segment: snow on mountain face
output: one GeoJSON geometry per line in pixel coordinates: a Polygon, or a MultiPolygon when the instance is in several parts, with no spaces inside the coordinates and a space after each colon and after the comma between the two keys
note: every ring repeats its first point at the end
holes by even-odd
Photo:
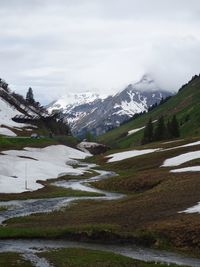
{"type": "Polygon", "coordinates": [[[12,119],[14,117],[18,115],[24,115],[12,106],[7,103],[4,99],[0,98],[0,135],[12,136],[16,136],[15,130],[20,131],[22,127],[23,128],[31,126],[30,125],[19,123],[14,122],[12,119]]]}
{"type": "Polygon", "coordinates": [[[97,94],[92,93],[78,94],[71,94],[61,98],[48,108],[49,112],[51,112],[56,109],[62,111],[65,115],[74,135],[83,136],[89,131],[96,135],[101,134],[119,125],[130,118],[135,114],[147,111],[150,106],[156,103],[159,103],[162,98],[165,98],[171,94],[161,89],[149,75],[144,75],[140,81],[134,84],[129,84],[126,88],[115,95],[106,97],[102,97],[97,94]]]}
{"type": "Polygon", "coordinates": [[[69,107],[73,107],[85,104],[90,103],[98,99],[102,99],[106,97],[104,96],[99,97],[101,96],[99,94],[90,92],[87,92],[83,93],[78,93],[74,94],[70,93],[66,95],[65,95],[58,100],[52,103],[48,109],[48,110],[50,113],[54,110],[57,109],[61,110],[61,109],[65,111],[65,109],[68,109],[69,107]]]}
{"type": "Polygon", "coordinates": [[[23,115],[20,112],[11,106],[2,99],[0,99],[0,124],[3,125],[12,127],[15,126],[19,126],[16,122],[12,121],[12,118],[17,115],[23,115]]]}
{"type": "Polygon", "coordinates": [[[96,108],[97,102],[101,102],[108,96],[106,95],[100,95],[96,93],[90,92],[86,92],[84,93],[68,94],[62,97],[58,100],[49,105],[48,110],[49,113],[51,113],[58,110],[63,112],[66,116],[68,122],[72,128],[73,129],[74,124],[88,115],[94,112],[96,108]]]}

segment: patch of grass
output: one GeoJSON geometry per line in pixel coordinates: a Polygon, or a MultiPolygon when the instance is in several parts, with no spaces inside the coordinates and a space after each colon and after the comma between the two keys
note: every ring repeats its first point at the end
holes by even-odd
{"type": "Polygon", "coordinates": [[[21,149],[28,146],[29,147],[38,147],[40,148],[52,145],[61,144],[66,145],[71,147],[75,147],[77,145],[78,141],[75,137],[71,136],[56,136],[53,138],[46,137],[36,138],[17,136],[19,137],[13,137],[1,136],[0,134],[0,151],[12,149],[21,149]]]}
{"type": "Polygon", "coordinates": [[[0,206],[0,213],[1,211],[5,211],[9,208],[8,207],[4,206],[0,206]]]}
{"type": "MultiPolygon", "coordinates": [[[[85,240],[89,240],[91,236],[92,237],[103,234],[108,234],[106,235],[117,233],[119,228],[117,225],[101,224],[94,224],[82,225],[78,226],[78,225],[71,226],[57,225],[57,227],[51,226],[45,227],[41,227],[40,223],[40,219],[41,213],[31,215],[39,221],[33,226],[26,227],[30,222],[30,216],[22,217],[18,217],[7,220],[6,223],[9,223],[9,226],[0,226],[0,238],[63,238],[63,237],[71,239],[79,239],[84,237],[85,240]],[[23,227],[22,224],[20,224],[23,223],[23,227]]],[[[93,240],[97,241],[96,239],[93,240]]],[[[45,214],[48,215],[48,213],[45,214]]],[[[56,215],[57,211],[55,214],[56,215]]]]}
{"type": "Polygon", "coordinates": [[[3,252],[5,253],[0,253],[0,266],[3,267],[33,267],[33,265],[28,261],[24,260],[22,256],[20,254],[12,252],[3,252]]]}
{"type": "Polygon", "coordinates": [[[52,185],[48,185],[44,187],[43,188],[36,191],[30,192],[26,192],[18,194],[13,193],[11,194],[5,194],[1,193],[0,196],[0,201],[18,200],[35,199],[49,198],[64,197],[69,197],[73,196],[75,197],[79,197],[90,196],[88,197],[102,196],[102,194],[97,193],[93,192],[89,192],[80,190],[74,190],[69,188],[65,188],[52,185]]]}
{"type": "Polygon", "coordinates": [[[68,248],[66,249],[62,249],[54,250],[46,252],[39,253],[38,256],[41,256],[47,258],[49,262],[54,264],[53,265],[56,267],[113,267],[164,267],[169,266],[173,267],[178,266],[173,264],[171,265],[161,264],[152,262],[148,263],[136,260],[109,252],[105,252],[101,251],[85,249],[81,248],[68,248]]]}
{"type": "Polygon", "coordinates": [[[27,137],[12,137],[0,136],[0,151],[12,149],[22,149],[22,148],[27,146],[32,147],[32,146],[37,147],[43,147],[55,144],[58,144],[58,142],[53,139],[49,138],[38,138],[38,139],[27,137]]]}
{"type": "Polygon", "coordinates": [[[66,136],[55,136],[54,139],[55,140],[58,142],[63,144],[69,146],[75,147],[77,145],[79,141],[76,137],[72,136],[64,135],[66,136]]]}

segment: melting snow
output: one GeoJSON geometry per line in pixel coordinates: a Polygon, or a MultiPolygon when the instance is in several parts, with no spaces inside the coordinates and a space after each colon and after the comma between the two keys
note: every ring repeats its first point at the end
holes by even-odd
{"type": "Polygon", "coordinates": [[[14,132],[7,128],[1,127],[0,128],[0,135],[12,136],[13,137],[17,136],[14,132]]]}
{"type": "Polygon", "coordinates": [[[199,172],[200,170],[200,166],[191,166],[193,167],[188,167],[172,170],[170,171],[176,173],[185,172],[199,172]]]}
{"type": "Polygon", "coordinates": [[[160,150],[161,149],[147,149],[143,150],[134,150],[128,151],[112,154],[106,157],[109,158],[108,162],[113,162],[120,161],[125,159],[134,157],[150,153],[160,150]]]}
{"type": "Polygon", "coordinates": [[[128,135],[131,135],[145,128],[144,125],[143,127],[135,129],[128,131],[128,135]]]}
{"type": "MultiPolygon", "coordinates": [[[[195,141],[197,142],[194,142],[183,145],[178,146],[165,149],[166,150],[173,150],[174,149],[188,147],[193,146],[200,145],[200,141],[195,141]]],[[[180,141],[182,140],[178,140],[176,141],[180,141]]],[[[171,142],[173,142],[172,140],[171,142]]],[[[175,140],[174,142],[176,142],[175,140]]]]}
{"type": "Polygon", "coordinates": [[[71,166],[66,164],[73,159],[83,159],[88,156],[88,154],[72,148],[62,145],[56,145],[43,148],[26,148],[23,150],[17,150],[3,151],[4,155],[0,155],[0,193],[20,193],[26,191],[32,191],[44,187],[35,181],[40,180],[45,180],[58,177],[58,176],[66,174],[75,175],[79,175],[83,173],[83,170],[77,168],[75,169],[71,166]],[[27,178],[28,189],[25,189],[25,181],[27,178]]]}
{"type": "Polygon", "coordinates": [[[193,146],[200,145],[200,141],[195,141],[197,142],[194,142],[180,146],[177,147],[186,147],[193,146]]]}
{"type": "Polygon", "coordinates": [[[200,151],[193,151],[195,152],[190,152],[182,154],[178,156],[165,160],[162,166],[163,167],[169,167],[178,166],[186,162],[196,159],[200,158],[200,151]]]}
{"type": "MultiPolygon", "coordinates": [[[[144,127],[134,129],[129,131],[128,130],[128,135],[134,134],[135,133],[145,128],[145,126],[142,126],[144,127]]],[[[157,120],[155,120],[151,123],[153,123],[157,122],[157,120]]]]}
{"type": "Polygon", "coordinates": [[[200,201],[198,204],[181,212],[178,213],[200,213],[200,201]]]}

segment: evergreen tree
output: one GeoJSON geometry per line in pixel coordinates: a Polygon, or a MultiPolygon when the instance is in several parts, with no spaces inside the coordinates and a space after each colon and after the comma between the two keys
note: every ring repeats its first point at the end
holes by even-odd
{"type": "Polygon", "coordinates": [[[30,86],[26,95],[26,101],[31,104],[34,104],[35,100],[34,99],[33,91],[31,87],[30,86]]]}
{"type": "Polygon", "coordinates": [[[142,144],[148,143],[153,141],[153,126],[152,119],[150,118],[144,130],[144,135],[142,140],[142,144]]]}
{"type": "Polygon", "coordinates": [[[162,116],[161,116],[158,121],[156,129],[155,128],[154,139],[155,141],[159,141],[165,139],[167,134],[166,133],[166,129],[164,121],[164,117],[162,116]]]}
{"type": "Polygon", "coordinates": [[[171,130],[171,136],[175,138],[180,137],[180,133],[179,124],[177,120],[176,115],[174,115],[171,122],[171,128],[170,126],[171,130]]]}
{"type": "Polygon", "coordinates": [[[171,123],[171,122],[168,118],[167,127],[167,138],[170,139],[172,138],[171,123]]]}

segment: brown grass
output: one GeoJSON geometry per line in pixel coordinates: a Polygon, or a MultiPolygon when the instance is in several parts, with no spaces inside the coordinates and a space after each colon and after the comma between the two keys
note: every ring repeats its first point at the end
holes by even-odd
{"type": "MultiPolygon", "coordinates": [[[[169,173],[170,168],[159,168],[165,159],[176,156],[189,151],[199,150],[200,146],[193,146],[195,147],[182,148],[149,154],[110,164],[105,163],[105,159],[101,156],[97,157],[97,162],[101,164],[103,168],[115,171],[120,174],[119,176],[96,183],[96,186],[103,189],[124,192],[128,194],[125,198],[115,201],[82,201],[66,208],[64,212],[55,212],[47,215],[40,214],[27,217],[23,219],[16,219],[9,223],[14,227],[32,227],[33,225],[37,227],[62,227],[73,226],[79,229],[86,225],[102,225],[106,224],[118,226],[118,234],[123,235],[136,235],[154,233],[156,237],[155,245],[160,246],[162,238],[170,244],[179,249],[196,250],[200,249],[200,214],[187,214],[179,212],[194,205],[200,201],[200,173],[169,173]]],[[[194,161],[193,163],[197,164],[200,161],[194,161]]]]}

